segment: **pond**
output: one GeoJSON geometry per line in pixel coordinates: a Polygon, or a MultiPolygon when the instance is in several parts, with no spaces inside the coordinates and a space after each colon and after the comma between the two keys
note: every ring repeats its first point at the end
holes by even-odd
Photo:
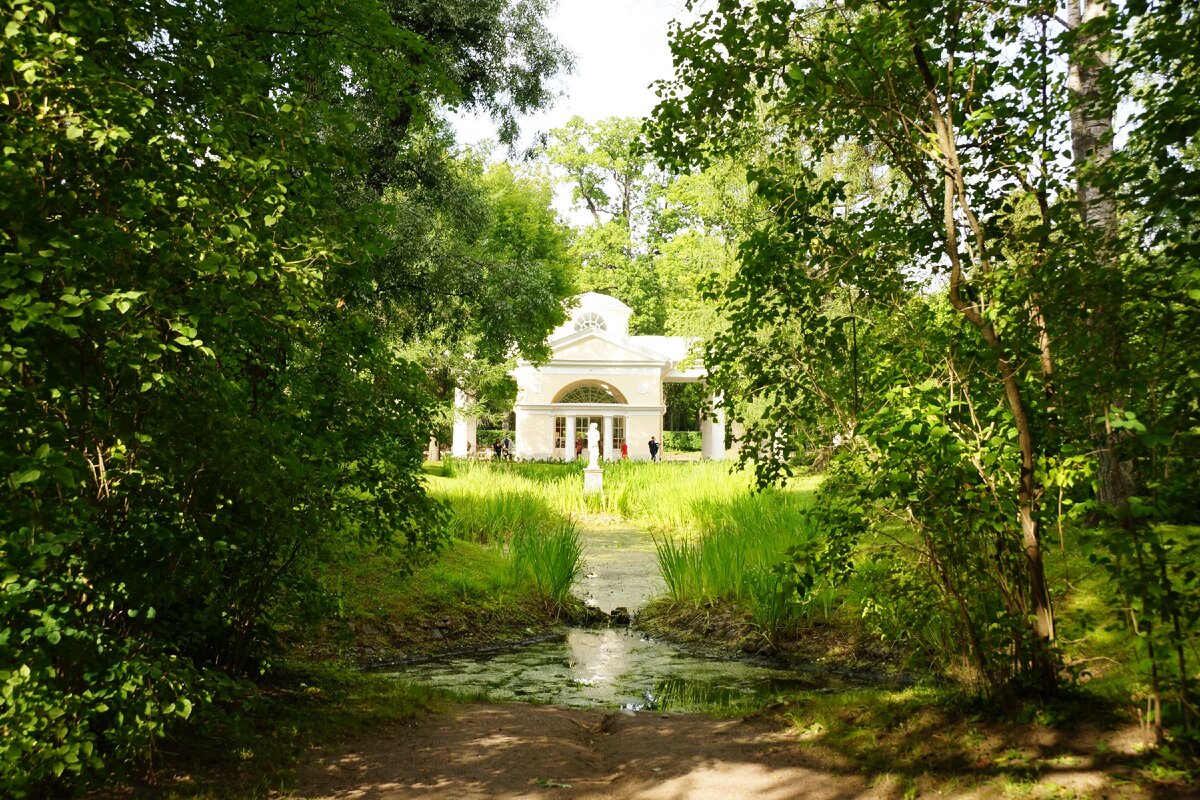
{"type": "MultiPolygon", "coordinates": [[[[391,674],[416,683],[497,700],[513,700],[585,708],[617,708],[635,710],[716,711],[760,706],[776,695],[802,690],[844,688],[849,679],[823,669],[784,669],[762,661],[706,658],[624,628],[571,628],[563,638],[483,657],[456,657],[405,666],[391,674]]],[[[664,591],[652,540],[648,533],[634,529],[592,524],[584,528],[585,566],[575,593],[608,613],[619,606],[632,610],[664,591]]]]}

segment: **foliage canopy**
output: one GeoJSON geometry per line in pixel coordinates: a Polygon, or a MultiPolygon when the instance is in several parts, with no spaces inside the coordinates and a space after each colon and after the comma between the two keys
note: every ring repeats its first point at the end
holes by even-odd
{"type": "Polygon", "coordinates": [[[497,352],[539,345],[569,292],[560,232],[535,207],[546,198],[502,172],[459,181],[435,116],[442,107],[475,106],[497,115],[510,138],[514,114],[547,101],[547,79],[567,62],[541,22],[548,6],[540,0],[446,3],[364,0],[345,2],[62,2],[7,0],[0,52],[0,142],[0,474],[6,482],[0,545],[0,793],[60,791],[145,756],[150,740],[218,692],[226,678],[260,672],[278,627],[332,610],[318,587],[321,565],[352,541],[419,552],[441,541],[438,506],[426,499],[419,469],[435,398],[427,364],[401,355],[405,345],[433,328],[429,292],[455,296],[458,316],[497,352]],[[449,191],[469,195],[480,185],[491,191],[460,224],[490,260],[451,283],[423,271],[440,223],[435,206],[449,191]],[[519,324],[498,325],[481,313],[501,291],[521,293],[530,312],[519,324]],[[527,257],[537,263],[526,273],[513,267],[527,257]]]}

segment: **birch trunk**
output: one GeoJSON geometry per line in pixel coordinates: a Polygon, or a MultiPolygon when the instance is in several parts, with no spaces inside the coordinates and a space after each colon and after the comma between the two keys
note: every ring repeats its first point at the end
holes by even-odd
{"type": "MultiPolygon", "coordinates": [[[[1068,25],[1077,35],[1069,57],[1068,86],[1071,96],[1071,135],[1079,213],[1090,240],[1097,243],[1096,258],[1114,280],[1118,274],[1114,268],[1117,219],[1115,204],[1111,196],[1091,178],[1090,174],[1103,169],[1112,157],[1113,107],[1103,94],[1102,83],[1111,66],[1111,58],[1104,46],[1102,30],[1086,26],[1112,13],[1109,0],[1068,0],[1068,25]]],[[[1096,433],[1099,462],[1097,500],[1104,504],[1116,508],[1127,526],[1133,521],[1128,516],[1129,500],[1136,488],[1132,462],[1121,460],[1118,453],[1119,436],[1107,422],[1096,433]]],[[[1096,306],[1093,327],[1104,343],[1105,355],[1114,368],[1119,369],[1123,363],[1120,328],[1115,317],[1122,292],[1114,285],[1106,300],[1096,306]]],[[[1100,391],[1104,415],[1112,408],[1124,409],[1124,398],[1100,391]]]]}

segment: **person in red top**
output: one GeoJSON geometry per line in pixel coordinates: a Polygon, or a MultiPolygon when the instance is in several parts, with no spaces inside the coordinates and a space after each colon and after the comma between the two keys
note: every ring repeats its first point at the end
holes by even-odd
{"type": "Polygon", "coordinates": [[[621,459],[628,459],[628,447],[627,443],[623,441],[621,445],[621,459]]]}

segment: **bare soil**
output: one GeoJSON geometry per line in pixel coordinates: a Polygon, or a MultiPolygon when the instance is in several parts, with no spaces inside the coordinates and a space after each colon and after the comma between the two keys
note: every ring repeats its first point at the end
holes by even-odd
{"type": "Polygon", "coordinates": [[[938,797],[975,798],[1196,798],[1196,786],[1153,782],[1139,768],[1140,731],[1134,726],[1107,730],[1084,726],[1067,734],[1035,725],[989,728],[966,720],[950,724],[939,718],[914,719],[890,731],[862,730],[865,742],[843,737],[833,742],[819,726],[804,727],[795,709],[730,720],[694,715],[573,710],[546,706],[480,703],[452,707],[449,711],[391,727],[346,749],[315,753],[315,760],[300,773],[294,796],[368,800],[558,798],[589,800],[727,800],[761,797],[765,800],[938,797]]]}

